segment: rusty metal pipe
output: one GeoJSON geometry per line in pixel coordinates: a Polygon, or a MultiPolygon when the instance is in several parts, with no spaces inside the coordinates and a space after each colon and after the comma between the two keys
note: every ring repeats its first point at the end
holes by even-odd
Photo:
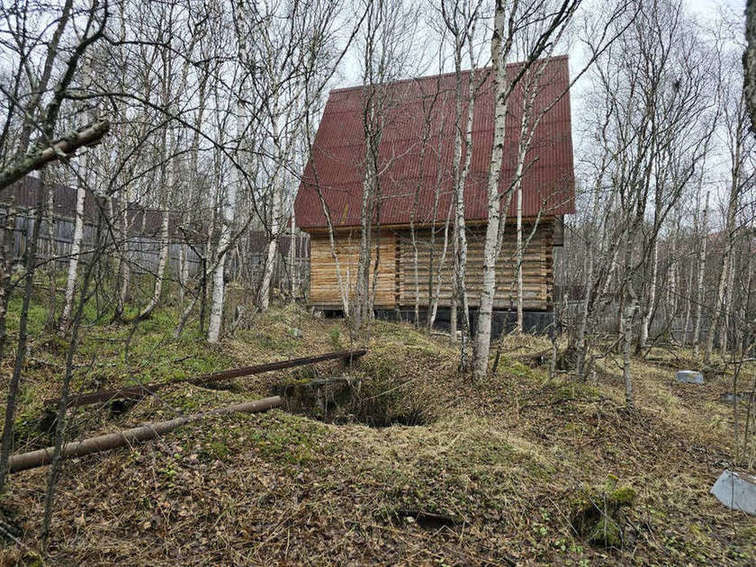
{"type": "MultiPolygon", "coordinates": [[[[62,448],[61,455],[62,459],[74,458],[105,451],[149,440],[171,431],[183,425],[213,416],[226,415],[238,412],[261,412],[282,405],[282,397],[274,396],[268,398],[237,404],[200,413],[176,418],[168,421],[147,423],[137,427],[78,441],[66,443],[62,448]]],[[[9,472],[14,473],[51,464],[54,451],[54,446],[35,451],[11,456],[9,460],[9,472]]]]}
{"type": "MultiPolygon", "coordinates": [[[[236,368],[191,378],[176,379],[163,382],[142,384],[115,390],[104,390],[72,396],[67,401],[67,408],[76,407],[111,401],[115,399],[138,399],[146,395],[150,395],[163,388],[173,384],[188,382],[197,385],[278,370],[332,360],[352,361],[363,356],[367,353],[366,348],[352,351],[342,351],[327,353],[320,355],[236,368]]],[[[46,400],[44,405],[50,408],[56,407],[59,403],[59,398],[46,400]]]]}

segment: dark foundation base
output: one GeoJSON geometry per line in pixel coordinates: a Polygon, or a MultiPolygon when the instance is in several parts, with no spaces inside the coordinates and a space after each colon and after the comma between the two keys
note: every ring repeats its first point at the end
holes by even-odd
{"type": "MultiPolygon", "coordinates": [[[[536,334],[546,334],[555,326],[554,311],[523,311],[523,325],[525,333],[536,334]]],[[[503,333],[507,333],[515,329],[516,317],[516,312],[504,311],[493,311],[492,337],[497,338],[503,333]]],[[[391,321],[414,322],[415,318],[414,309],[402,308],[398,309],[376,309],[375,314],[377,318],[391,321]]],[[[450,327],[450,308],[439,306],[433,328],[449,331],[450,327]]],[[[476,330],[478,309],[470,309],[471,330],[474,335],[476,330]]],[[[329,318],[343,317],[343,312],[339,310],[324,310],[324,315],[329,318]]],[[[426,309],[420,309],[419,315],[420,323],[424,325],[427,320],[427,313],[426,309]]]]}

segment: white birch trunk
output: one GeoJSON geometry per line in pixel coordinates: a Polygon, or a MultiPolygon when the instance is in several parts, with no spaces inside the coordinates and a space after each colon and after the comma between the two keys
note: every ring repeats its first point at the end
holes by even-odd
{"type": "Polygon", "coordinates": [[[650,323],[654,312],[654,306],[656,299],[656,291],[658,276],[658,241],[655,237],[652,252],[652,275],[649,289],[648,302],[647,306],[641,326],[639,343],[640,347],[646,347],[648,340],[650,323]]]}
{"type": "Polygon", "coordinates": [[[496,284],[496,254],[498,245],[500,212],[500,196],[498,191],[506,129],[507,100],[505,95],[506,68],[502,59],[502,39],[505,23],[505,11],[503,2],[497,2],[494,20],[494,28],[491,44],[492,70],[495,101],[495,121],[493,146],[487,181],[487,201],[488,217],[483,256],[483,277],[474,353],[473,374],[476,380],[483,380],[487,374],[491,334],[492,315],[496,284]]]}
{"type": "Polygon", "coordinates": [[[293,203],[292,201],[290,220],[290,235],[288,256],[289,262],[289,276],[290,298],[291,302],[295,302],[296,280],[296,245],[297,241],[295,235],[295,220],[293,203]]]}
{"type": "Polygon", "coordinates": [[[701,245],[698,258],[698,268],[696,292],[696,311],[693,338],[694,351],[697,353],[700,345],[700,335],[702,319],[702,309],[705,298],[704,295],[704,277],[705,271],[708,236],[708,227],[707,223],[708,209],[710,193],[707,191],[705,199],[705,203],[702,217],[701,234],[701,245]]]}
{"type": "Polygon", "coordinates": [[[450,306],[450,336],[452,342],[456,342],[458,326],[457,315],[458,295],[459,297],[457,272],[458,270],[458,249],[459,245],[456,209],[455,207],[452,237],[453,245],[452,251],[453,255],[452,292],[450,306]]]}
{"type": "Polygon", "coordinates": [[[516,186],[517,199],[516,204],[517,211],[516,226],[516,295],[517,302],[516,309],[516,333],[523,333],[524,308],[523,310],[524,296],[523,273],[523,261],[524,257],[523,238],[522,205],[523,198],[522,191],[522,184],[518,182],[516,186]]]}
{"type": "Polygon", "coordinates": [[[271,200],[270,241],[267,246],[265,266],[258,293],[258,306],[261,311],[265,311],[269,308],[270,300],[270,289],[277,256],[282,204],[282,194],[283,188],[281,183],[275,183],[272,190],[271,200]]]}
{"type": "MultiPolygon", "coordinates": [[[[455,181],[455,195],[456,235],[457,239],[455,273],[456,283],[457,319],[459,315],[458,309],[462,309],[462,334],[468,334],[470,330],[468,298],[466,288],[467,240],[465,218],[465,208],[464,197],[466,181],[469,172],[471,157],[471,147],[472,125],[474,110],[474,73],[470,71],[468,90],[468,111],[466,117],[464,136],[465,152],[465,160],[462,164],[462,133],[460,124],[462,107],[461,78],[461,61],[457,63],[456,112],[458,126],[455,141],[454,171],[455,181]]],[[[463,350],[462,357],[466,356],[463,350]]]]}
{"type": "Polygon", "coordinates": [[[77,187],[75,217],[75,224],[68,268],[67,280],[65,292],[64,305],[60,322],[60,330],[64,331],[68,326],[72,310],[78,266],[81,250],[83,236],[84,220],[84,209],[86,190],[83,182],[79,181],[77,187]]]}
{"type": "Polygon", "coordinates": [[[215,263],[212,274],[212,294],[207,339],[209,343],[217,343],[220,338],[224,307],[225,289],[224,271],[226,258],[232,235],[232,226],[236,204],[236,183],[233,179],[228,185],[225,199],[221,201],[221,225],[215,263]]]}
{"type": "Polygon", "coordinates": [[[623,379],[625,387],[625,396],[626,406],[631,409],[634,407],[634,399],[630,362],[632,339],[633,321],[638,304],[636,295],[633,285],[631,269],[632,259],[632,247],[635,240],[636,232],[642,218],[642,211],[637,214],[635,222],[631,221],[631,225],[627,229],[624,249],[623,266],[624,270],[623,281],[624,292],[621,296],[624,304],[620,306],[619,315],[619,329],[623,343],[623,379]]]}
{"type": "MultiPolygon", "coordinates": [[[[436,277],[436,283],[433,291],[428,328],[429,332],[431,331],[436,318],[442,284],[442,271],[446,261],[449,240],[450,210],[445,223],[443,244],[441,258],[440,257],[436,277]]],[[[451,340],[455,340],[453,336],[451,340]]]]}
{"type": "Polygon", "coordinates": [[[686,288],[687,294],[684,322],[682,341],[682,345],[685,346],[688,342],[689,333],[688,331],[691,319],[692,297],[692,290],[694,270],[693,262],[691,262],[687,280],[686,288]]]}

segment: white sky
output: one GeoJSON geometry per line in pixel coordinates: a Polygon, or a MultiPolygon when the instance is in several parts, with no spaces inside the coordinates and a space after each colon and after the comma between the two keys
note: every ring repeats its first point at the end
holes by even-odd
{"type": "MultiPolygon", "coordinates": [[[[744,22],[745,0],[682,0],[684,5],[696,19],[702,28],[715,28],[724,15],[727,20],[738,22],[744,22]]],[[[582,135],[580,131],[580,117],[584,115],[585,102],[582,95],[587,85],[587,75],[577,82],[570,93],[572,113],[574,156],[576,168],[581,158],[582,135]]],[[[438,73],[437,35],[430,39],[417,33],[417,71],[407,76],[430,75],[438,73]]],[[[358,51],[358,45],[352,45],[351,52],[346,57],[332,82],[331,88],[341,88],[361,84],[361,73],[359,60],[355,55],[358,51]]],[[[585,59],[580,42],[575,41],[569,50],[570,66],[572,76],[584,66],[585,59]]],[[[585,0],[582,10],[598,10],[604,4],[603,0],[585,0]]],[[[722,172],[723,178],[728,175],[726,168],[714,163],[710,160],[708,165],[722,172]]],[[[488,46],[486,41],[481,47],[483,54],[482,61],[486,62],[488,46]]],[[[447,72],[453,70],[450,66],[451,62],[447,62],[441,72],[447,72]]],[[[742,23],[732,33],[742,34],[742,23]]],[[[714,200],[716,201],[720,192],[715,189],[714,200]]],[[[714,173],[715,178],[720,174],[714,173]]]]}

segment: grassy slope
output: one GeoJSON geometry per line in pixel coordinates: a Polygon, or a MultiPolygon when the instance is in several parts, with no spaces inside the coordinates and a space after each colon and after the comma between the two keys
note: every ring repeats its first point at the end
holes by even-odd
{"type": "MultiPolygon", "coordinates": [[[[574,384],[518,362],[518,355],[543,349],[546,345],[533,338],[509,339],[500,372],[479,386],[456,374],[455,350],[442,339],[432,339],[406,325],[377,322],[365,343],[371,350],[354,373],[364,377],[359,398],[389,412],[414,412],[430,423],[424,426],[373,428],[354,423],[335,425],[284,411],[212,419],[182,429],[152,444],[67,462],[55,516],[50,564],[206,565],[211,564],[507,564],[750,564],[756,535],[751,519],[726,510],[707,492],[730,454],[731,409],[717,401],[728,385],[722,380],[700,386],[675,384],[671,364],[634,362],[638,410],[629,414],[623,407],[620,370],[615,360],[604,361],[598,385],[574,384]],[[624,529],[622,548],[593,547],[575,533],[569,520],[585,491],[598,496],[629,485],[639,496],[621,523],[624,529]],[[423,516],[437,515],[456,523],[448,528],[423,522],[423,516]]],[[[255,318],[254,326],[214,349],[188,335],[178,342],[169,338],[173,319],[163,311],[133,334],[128,361],[113,355],[123,349],[129,328],[100,326],[86,333],[76,388],[115,385],[129,380],[156,379],[351,347],[340,321],[315,319],[294,306],[255,318]]],[[[104,408],[75,415],[71,431],[83,436],[269,394],[277,381],[308,376],[304,371],[238,379],[228,391],[177,385],[113,418],[104,408]]],[[[45,444],[36,428],[42,398],[54,394],[64,346],[49,337],[34,342],[23,398],[20,450],[45,444]]],[[[3,504],[7,515],[25,530],[23,545],[35,548],[47,471],[40,469],[14,476],[3,504]]],[[[7,565],[35,556],[16,543],[0,551],[7,565]]],[[[34,325],[45,318],[43,308],[34,325]]]]}

